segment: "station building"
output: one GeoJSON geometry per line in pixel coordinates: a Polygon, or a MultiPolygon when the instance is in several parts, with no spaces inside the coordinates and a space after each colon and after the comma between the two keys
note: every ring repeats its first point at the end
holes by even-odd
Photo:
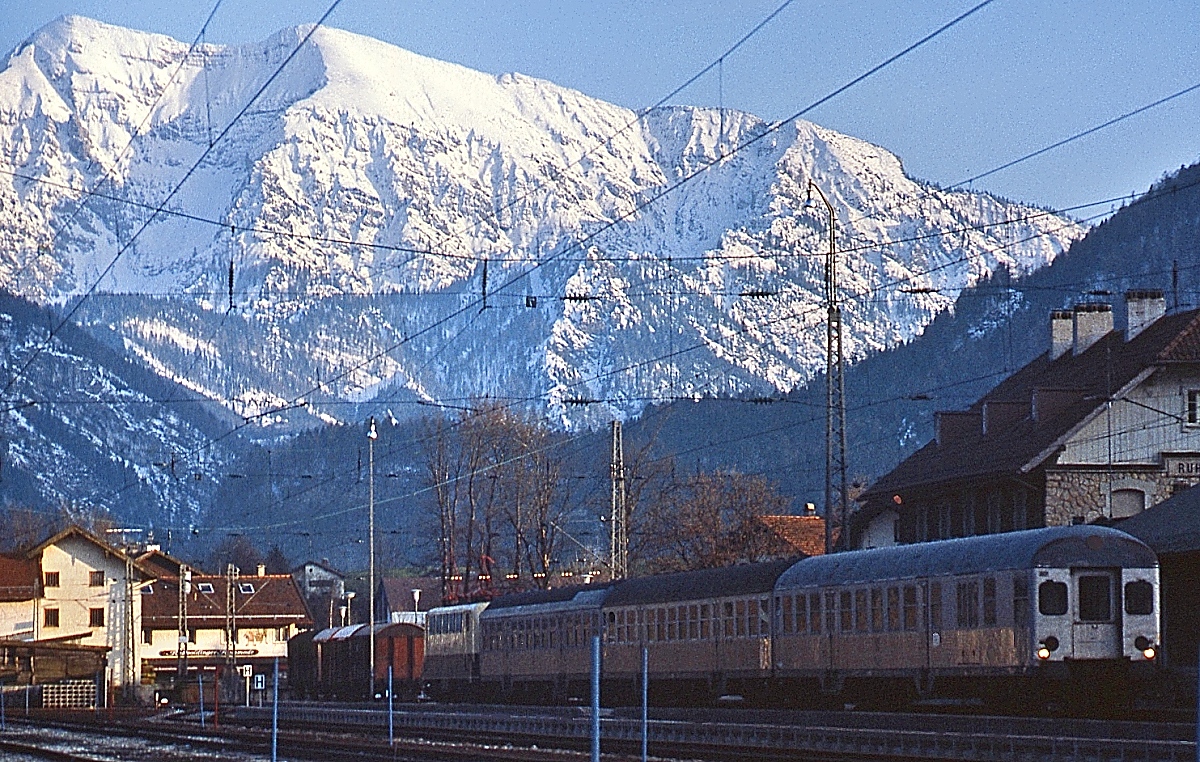
{"type": "Polygon", "coordinates": [[[1115,521],[1131,517],[1200,481],[1200,310],[1167,315],[1162,291],[1130,291],[1125,296],[1125,330],[1115,330],[1111,305],[1090,303],[1052,312],[1049,323],[1050,348],[963,411],[937,412],[934,439],[877,481],[859,499],[860,508],[851,519],[850,536],[853,547],[875,547],[1056,525],[1115,521]]]}
{"type": "Polygon", "coordinates": [[[176,562],[172,572],[169,558],[160,556],[155,559],[143,558],[160,572],[157,580],[147,588],[142,598],[143,614],[140,636],[145,655],[142,664],[142,681],[162,687],[174,687],[181,669],[190,674],[248,667],[254,675],[271,673],[275,658],[281,659],[281,669],[286,671],[287,643],[291,637],[313,626],[313,619],[291,574],[267,574],[261,564],[249,575],[236,570],[222,575],[203,574],[176,562]]]}

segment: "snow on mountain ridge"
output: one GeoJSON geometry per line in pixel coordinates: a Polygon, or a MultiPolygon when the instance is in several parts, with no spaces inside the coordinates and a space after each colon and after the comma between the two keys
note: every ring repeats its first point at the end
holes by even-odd
{"type": "MultiPolygon", "coordinates": [[[[353,33],[321,27],[252,108],[207,155],[168,207],[215,223],[160,216],[127,251],[99,291],[129,295],[92,298],[79,313],[85,322],[133,349],[151,365],[249,417],[304,394],[313,413],[346,421],[370,405],[494,396],[538,399],[562,426],[589,425],[637,413],[651,398],[789,390],[823,367],[821,293],[825,210],[805,209],[807,181],[815,178],[836,208],[851,359],[913,337],[966,286],[1005,265],[1019,275],[1046,264],[1084,231],[1052,215],[993,230],[986,225],[1029,215],[1029,209],[978,194],[934,190],[905,176],[899,159],[881,148],[798,119],[705,170],[689,183],[634,213],[665,188],[769,127],[752,114],[677,106],[657,109],[626,131],[634,112],[519,73],[495,76],[427,58],[353,33]],[[447,318],[483,293],[484,260],[488,260],[490,307],[447,318]],[[229,259],[236,264],[235,310],[224,309],[229,259]],[[901,294],[896,282],[940,290],[930,294],[901,294]],[[608,400],[604,405],[572,405],[577,398],[608,400]]],[[[160,203],[310,28],[285,29],[261,44],[200,46],[161,100],[158,96],[188,50],[185,43],[69,16],[47,26],[14,51],[0,77],[0,156],[27,174],[67,179],[78,188],[110,176],[112,191],[151,207],[160,203]]],[[[65,230],[79,194],[0,177],[0,283],[50,303],[82,293],[148,217],[145,209],[94,198],[65,230]]]]}

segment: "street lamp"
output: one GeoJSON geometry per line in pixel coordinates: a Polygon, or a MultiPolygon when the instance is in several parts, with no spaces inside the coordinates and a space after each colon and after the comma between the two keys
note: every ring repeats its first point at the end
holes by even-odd
{"type": "Polygon", "coordinates": [[[374,516],[374,444],[378,436],[375,420],[373,416],[369,419],[369,427],[367,435],[369,442],[369,595],[369,614],[368,618],[369,634],[369,647],[370,651],[369,662],[370,675],[369,679],[370,695],[373,700],[375,693],[375,539],[374,516]]]}

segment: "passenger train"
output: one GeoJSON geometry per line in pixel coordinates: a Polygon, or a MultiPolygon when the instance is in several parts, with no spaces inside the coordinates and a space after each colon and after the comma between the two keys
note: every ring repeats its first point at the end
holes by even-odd
{"type": "Polygon", "coordinates": [[[629,702],[637,695],[642,648],[649,653],[649,689],[656,703],[705,703],[723,696],[739,696],[747,702],[811,706],[821,701],[898,707],[916,700],[983,701],[1008,706],[1091,700],[1114,707],[1123,703],[1138,676],[1149,677],[1160,656],[1159,568],[1154,553],[1137,539],[1111,528],[1071,525],[692,572],[506,596],[490,602],[439,608],[428,612],[424,679],[431,696],[446,699],[564,702],[588,697],[591,637],[602,637],[602,678],[605,703],[629,702]]]}

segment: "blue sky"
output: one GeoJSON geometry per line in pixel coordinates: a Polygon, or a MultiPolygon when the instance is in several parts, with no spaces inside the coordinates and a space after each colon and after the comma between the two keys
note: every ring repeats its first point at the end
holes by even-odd
{"type": "MultiPolygon", "coordinates": [[[[1113,117],[1200,82],[1200,3],[1184,0],[999,0],[934,42],[810,114],[813,121],[874,142],[898,154],[914,177],[952,184],[1113,117]]],[[[634,109],[654,102],[708,64],[783,1],[585,0],[537,1],[493,0],[417,1],[343,0],[328,24],[376,37],[416,52],[493,73],[519,70],[634,109]]],[[[785,11],[724,63],[721,87],[714,71],[675,98],[675,102],[738,108],[772,119],[790,115],[972,6],[975,0],[891,2],[879,0],[795,0],[785,11]]],[[[1162,174],[1200,159],[1200,93],[1199,89],[1160,108],[984,180],[974,186],[1017,199],[1060,208],[1143,190],[1162,174]]],[[[159,0],[5,0],[0,20],[0,50],[10,50],[36,29],[59,15],[73,13],[191,41],[213,6],[213,1],[164,3],[159,0]]],[[[280,28],[313,21],[325,11],[329,0],[223,0],[207,36],[210,43],[259,40],[280,28]]]]}

